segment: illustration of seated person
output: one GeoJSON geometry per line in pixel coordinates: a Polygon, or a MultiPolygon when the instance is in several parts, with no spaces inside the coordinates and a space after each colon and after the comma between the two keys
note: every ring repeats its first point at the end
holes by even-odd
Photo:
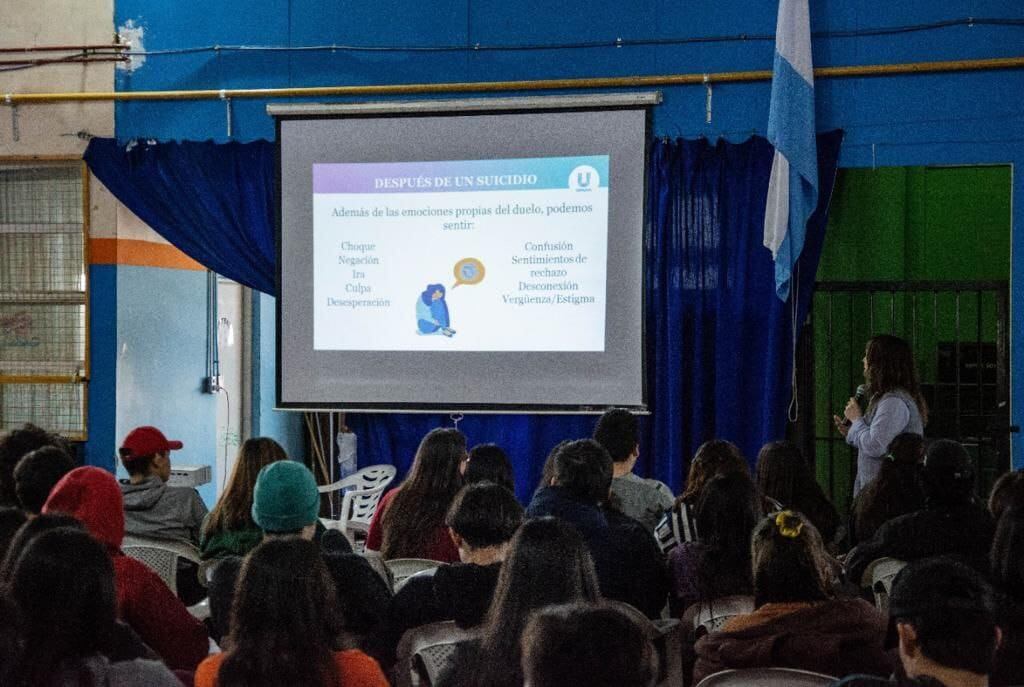
{"type": "Polygon", "coordinates": [[[435,334],[439,333],[449,337],[453,336],[455,332],[450,326],[449,312],[445,299],[445,290],[442,284],[429,284],[421,294],[417,302],[416,315],[419,334],[435,334]]]}

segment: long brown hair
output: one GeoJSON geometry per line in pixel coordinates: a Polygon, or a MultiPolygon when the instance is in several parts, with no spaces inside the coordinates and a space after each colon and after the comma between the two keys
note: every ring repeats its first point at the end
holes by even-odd
{"type": "Polygon", "coordinates": [[[703,443],[697,450],[690,464],[685,489],[678,501],[693,505],[707,482],[717,475],[735,472],[746,472],[749,476],[749,467],[739,448],[731,442],[725,440],[715,439],[703,443]]]}
{"type": "Polygon", "coordinates": [[[336,602],[336,592],[317,545],[298,536],[267,538],[247,556],[240,573],[233,602],[226,654],[218,674],[218,687],[238,687],[325,686],[338,684],[337,669],[333,659],[333,643],[342,625],[336,602]]]}
{"type": "Polygon", "coordinates": [[[424,541],[435,529],[443,526],[447,510],[463,482],[459,466],[467,456],[467,438],[457,429],[439,428],[428,433],[420,443],[411,470],[393,498],[382,517],[383,538],[381,552],[383,558],[421,557],[424,541]]]}
{"type": "Polygon", "coordinates": [[[494,596],[482,629],[481,648],[486,659],[473,668],[480,673],[477,684],[505,684],[520,665],[520,637],[532,611],[549,605],[579,601],[598,601],[601,597],[593,562],[585,543],[576,528],[556,518],[545,517],[530,520],[522,525],[512,539],[506,561],[502,564],[494,596]]]}
{"type": "Polygon", "coordinates": [[[919,380],[911,348],[904,339],[891,335],[884,334],[874,336],[867,342],[865,350],[866,369],[865,378],[871,393],[869,407],[874,405],[884,394],[899,390],[905,391],[916,402],[923,424],[927,423],[928,409],[920,390],[919,380]]]}
{"type": "Polygon", "coordinates": [[[256,527],[251,515],[253,500],[253,492],[257,476],[263,467],[274,462],[288,459],[285,450],[275,440],[263,437],[247,439],[240,447],[227,487],[209,514],[203,529],[203,537],[208,536],[212,533],[256,527]]]}

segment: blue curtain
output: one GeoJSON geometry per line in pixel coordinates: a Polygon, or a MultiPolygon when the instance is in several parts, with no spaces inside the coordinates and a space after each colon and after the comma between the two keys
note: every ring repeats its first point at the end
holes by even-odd
{"type": "Polygon", "coordinates": [[[124,145],[114,139],[94,138],[89,143],[84,158],[91,171],[114,196],[165,239],[205,267],[247,286],[272,295],[276,295],[274,223],[275,152],[273,143],[265,141],[218,144],[207,142],[158,143],[136,142],[124,145]]]}
{"type": "MultiPolygon", "coordinates": [[[[690,457],[701,442],[714,437],[735,441],[752,462],[762,443],[784,436],[791,393],[793,323],[806,320],[821,249],[841,139],[841,131],[818,135],[820,205],[810,221],[804,251],[797,268],[795,314],[793,302],[783,303],[774,294],[774,266],[762,240],[765,199],[774,148],[759,136],[738,144],[700,140],[653,140],[649,166],[648,227],[646,241],[647,373],[651,416],[644,420],[639,473],[666,481],[677,492],[681,489],[690,457]]],[[[93,139],[86,153],[87,164],[114,195],[169,241],[202,264],[241,283],[274,295],[273,187],[274,145],[266,142],[243,144],[184,143],[142,144],[126,149],[110,139],[93,139]]],[[[467,415],[459,424],[471,443],[496,442],[508,451],[516,468],[517,495],[525,501],[535,486],[548,451],[561,440],[591,435],[594,416],[534,415],[467,415]]],[[[359,435],[361,464],[391,463],[404,475],[421,437],[433,427],[453,425],[450,417],[434,414],[350,414],[346,422],[359,435]]]]}

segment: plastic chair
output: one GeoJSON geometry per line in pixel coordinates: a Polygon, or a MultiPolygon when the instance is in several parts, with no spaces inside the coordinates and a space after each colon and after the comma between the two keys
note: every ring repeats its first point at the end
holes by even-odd
{"type": "Polygon", "coordinates": [[[905,561],[884,557],[873,561],[866,567],[861,580],[861,586],[871,590],[874,595],[876,607],[883,616],[888,616],[889,597],[894,579],[901,569],[907,565],[905,561]]]}
{"type": "Polygon", "coordinates": [[[618,610],[632,619],[645,631],[654,645],[658,655],[658,677],[655,687],[676,687],[683,684],[682,647],[682,627],[678,619],[665,619],[651,620],[641,611],[628,603],[612,600],[605,600],[605,604],[618,610]]]}
{"type": "Polygon", "coordinates": [[[437,567],[422,570],[411,575],[403,579],[400,584],[394,584],[392,585],[394,593],[397,593],[400,589],[413,580],[420,578],[431,577],[435,574],[437,567]]]}
{"type": "Polygon", "coordinates": [[[754,612],[754,600],[752,596],[736,595],[719,598],[710,602],[693,604],[684,611],[682,618],[682,622],[688,629],[691,639],[695,639],[702,635],[718,631],[730,619],[736,616],[754,612]]]}
{"type": "Polygon", "coordinates": [[[358,532],[365,536],[382,495],[396,475],[396,467],[389,465],[377,465],[364,468],[354,474],[328,485],[318,487],[319,493],[329,495],[333,517],[320,519],[325,527],[339,530],[354,542],[358,532]],[[333,513],[334,493],[343,492],[341,507],[336,519],[333,513]]]}
{"type": "Polygon", "coordinates": [[[457,649],[458,644],[476,637],[476,631],[469,629],[461,629],[452,621],[446,621],[421,626],[407,631],[400,640],[396,654],[397,658],[394,677],[395,687],[415,687],[434,684],[442,673],[447,669],[457,649]]]}
{"type": "Polygon", "coordinates": [[[197,547],[185,541],[132,536],[124,536],[121,548],[124,554],[142,562],[154,571],[177,596],[177,581],[178,561],[183,558],[195,564],[197,571],[197,577],[204,588],[207,584],[205,577],[199,573],[201,566],[200,554],[197,547]]]}
{"type": "Polygon", "coordinates": [[[698,683],[696,687],[823,687],[833,684],[838,678],[814,672],[787,668],[753,668],[737,670],[726,670],[710,675],[698,683]]]}
{"type": "Polygon", "coordinates": [[[396,594],[409,578],[419,573],[427,571],[434,571],[441,563],[435,560],[411,558],[401,558],[383,561],[390,572],[393,582],[393,590],[396,594]]]}

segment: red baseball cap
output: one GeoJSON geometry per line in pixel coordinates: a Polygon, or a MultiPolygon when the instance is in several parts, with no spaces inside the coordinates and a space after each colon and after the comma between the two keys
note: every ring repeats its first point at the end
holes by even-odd
{"type": "Polygon", "coordinates": [[[147,456],[166,451],[182,449],[183,445],[181,441],[173,440],[168,440],[160,430],[152,426],[142,426],[134,429],[125,437],[121,447],[121,453],[128,457],[147,456]]]}

